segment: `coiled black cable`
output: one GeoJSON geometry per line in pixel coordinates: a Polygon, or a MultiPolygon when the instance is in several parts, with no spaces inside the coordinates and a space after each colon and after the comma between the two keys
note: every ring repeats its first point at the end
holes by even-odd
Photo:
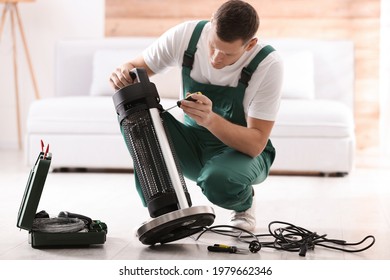
{"type": "Polygon", "coordinates": [[[265,243],[261,245],[264,247],[268,247],[280,250],[299,252],[299,256],[305,256],[308,250],[314,250],[315,246],[319,246],[335,250],[354,253],[363,251],[373,246],[375,242],[375,236],[369,235],[358,242],[350,243],[344,240],[334,239],[328,239],[326,234],[321,235],[301,227],[289,223],[278,221],[274,221],[269,224],[268,228],[269,232],[269,236],[273,237],[274,241],[271,243],[265,243]],[[348,246],[357,246],[362,244],[369,239],[373,240],[367,246],[357,249],[348,248],[348,246]],[[278,224],[285,227],[276,227],[276,229],[272,230],[272,226],[278,224]]]}
{"type": "Polygon", "coordinates": [[[32,227],[32,231],[40,232],[53,233],[65,233],[78,232],[85,229],[85,223],[81,219],[75,218],[69,218],[59,217],[57,218],[35,218],[32,227]]]}
{"type": "Polygon", "coordinates": [[[273,221],[268,226],[269,233],[265,234],[255,234],[249,231],[239,228],[225,225],[221,226],[215,226],[206,228],[200,233],[196,239],[197,241],[205,232],[210,231],[219,234],[235,237],[240,241],[252,244],[256,243],[256,248],[271,248],[279,250],[294,252],[299,252],[300,256],[305,257],[308,250],[313,250],[317,246],[323,247],[334,250],[353,253],[365,251],[374,245],[375,241],[375,237],[371,235],[367,236],[360,241],[353,243],[343,240],[326,238],[327,234],[320,235],[304,228],[290,223],[279,221],[273,221]],[[371,243],[361,248],[351,248],[351,247],[361,245],[371,238],[371,243]],[[273,240],[260,242],[259,237],[270,238],[273,240]],[[220,230],[222,228],[233,229],[237,231],[225,230],[220,230]],[[248,241],[245,239],[252,239],[252,241],[248,241]],[[244,232],[248,235],[243,235],[244,232]]]}

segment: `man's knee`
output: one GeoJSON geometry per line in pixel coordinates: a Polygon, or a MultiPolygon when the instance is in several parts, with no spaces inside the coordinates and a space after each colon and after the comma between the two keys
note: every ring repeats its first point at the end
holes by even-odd
{"type": "Polygon", "coordinates": [[[197,183],[201,188],[203,193],[211,203],[227,209],[234,209],[245,201],[252,195],[249,193],[247,194],[248,189],[248,185],[242,182],[246,180],[237,180],[232,172],[228,172],[224,169],[216,167],[213,167],[199,177],[197,183]]]}
{"type": "Polygon", "coordinates": [[[197,183],[202,190],[203,194],[207,197],[209,201],[215,204],[219,204],[222,197],[226,197],[228,194],[229,186],[228,177],[226,173],[221,170],[216,169],[218,168],[214,168],[211,170],[207,170],[207,172],[203,172],[203,174],[198,178],[197,183]]]}

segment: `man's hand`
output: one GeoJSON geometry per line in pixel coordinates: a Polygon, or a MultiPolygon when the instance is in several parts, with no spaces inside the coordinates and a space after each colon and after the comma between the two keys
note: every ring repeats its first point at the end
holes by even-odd
{"type": "MultiPolygon", "coordinates": [[[[207,96],[199,94],[191,94],[191,96],[194,101],[185,100],[181,101],[181,106],[180,106],[187,115],[195,120],[197,124],[206,128],[210,124],[215,113],[212,110],[212,102],[207,96]]],[[[187,93],[187,97],[188,95],[191,93],[187,93]]]]}
{"type": "Polygon", "coordinates": [[[144,68],[147,72],[148,76],[150,77],[155,74],[154,73],[146,64],[142,56],[142,54],[129,62],[124,64],[119,67],[111,74],[110,79],[109,78],[110,83],[115,90],[118,90],[124,87],[134,83],[138,80],[130,76],[130,71],[135,68],[144,68]]]}
{"type": "Polygon", "coordinates": [[[133,64],[131,63],[125,63],[116,69],[111,75],[109,80],[114,89],[117,90],[134,83],[137,79],[133,79],[130,74],[130,71],[135,68],[133,64]]]}
{"type": "Polygon", "coordinates": [[[180,106],[186,114],[195,120],[197,124],[204,127],[228,146],[252,157],[256,157],[262,152],[266,145],[274,123],[273,121],[269,121],[248,117],[247,120],[247,127],[246,127],[231,123],[212,111],[212,101],[207,96],[203,95],[194,94],[190,96],[197,101],[193,101],[183,100],[180,106]]]}

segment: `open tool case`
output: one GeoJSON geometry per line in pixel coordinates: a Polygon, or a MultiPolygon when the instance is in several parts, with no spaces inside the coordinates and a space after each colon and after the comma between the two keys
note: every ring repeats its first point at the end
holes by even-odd
{"type": "Polygon", "coordinates": [[[36,213],[47,176],[48,174],[51,161],[51,153],[48,153],[48,147],[45,152],[42,151],[39,155],[33,168],[31,169],[27,184],[19,210],[17,222],[17,227],[24,229],[29,231],[29,242],[33,248],[46,247],[67,247],[86,246],[96,244],[104,244],[106,240],[107,228],[105,224],[97,220],[93,220],[93,225],[85,228],[84,231],[76,232],[64,232],[58,233],[37,231],[33,230],[33,224],[36,217],[36,213]]]}

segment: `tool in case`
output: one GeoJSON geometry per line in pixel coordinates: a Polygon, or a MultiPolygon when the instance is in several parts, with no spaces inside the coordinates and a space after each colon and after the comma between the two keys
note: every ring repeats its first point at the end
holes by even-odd
{"type": "Polygon", "coordinates": [[[104,244],[106,240],[107,228],[106,224],[98,220],[93,220],[85,216],[64,211],[59,214],[58,218],[50,218],[46,212],[42,211],[36,213],[44,186],[49,170],[52,156],[49,152],[49,144],[44,152],[43,142],[41,142],[42,149],[33,167],[30,172],[26,187],[20,207],[17,220],[17,227],[24,229],[29,231],[29,242],[33,248],[46,247],[61,247],[84,246],[99,244],[104,244]]]}

